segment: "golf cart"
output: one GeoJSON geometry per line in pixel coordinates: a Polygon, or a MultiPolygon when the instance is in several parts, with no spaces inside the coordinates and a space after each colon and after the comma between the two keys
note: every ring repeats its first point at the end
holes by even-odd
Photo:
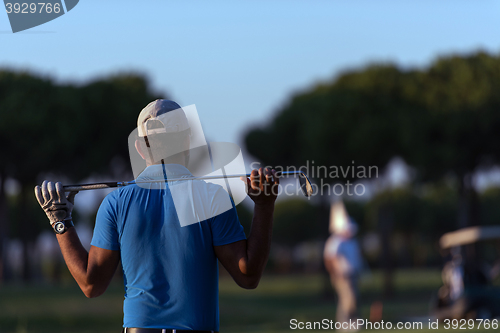
{"type": "Polygon", "coordinates": [[[500,241],[500,226],[487,226],[483,227],[471,227],[444,234],[440,240],[440,247],[448,260],[444,266],[442,273],[443,286],[439,290],[432,302],[431,314],[440,319],[488,319],[500,317],[500,286],[493,285],[493,281],[498,274],[498,265],[491,268],[477,256],[469,255],[474,249],[473,244],[485,241],[500,241]]]}

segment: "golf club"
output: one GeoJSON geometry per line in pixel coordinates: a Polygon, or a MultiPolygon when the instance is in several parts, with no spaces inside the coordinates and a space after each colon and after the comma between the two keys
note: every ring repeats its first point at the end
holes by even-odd
{"type": "MultiPolygon", "coordinates": [[[[68,192],[101,189],[120,187],[137,184],[159,182],[158,180],[139,181],[133,180],[132,181],[116,182],[106,182],[86,184],[76,185],[67,185],[63,186],[64,190],[68,192]]],[[[312,186],[310,181],[306,174],[302,171],[284,171],[282,172],[277,172],[278,177],[279,176],[298,175],[301,189],[303,193],[306,197],[310,197],[313,192],[312,186]]],[[[220,175],[215,176],[193,177],[167,179],[167,182],[193,180],[205,180],[216,179],[245,177],[247,178],[251,176],[251,174],[220,175]]],[[[165,180],[161,180],[162,183],[165,180]]]]}

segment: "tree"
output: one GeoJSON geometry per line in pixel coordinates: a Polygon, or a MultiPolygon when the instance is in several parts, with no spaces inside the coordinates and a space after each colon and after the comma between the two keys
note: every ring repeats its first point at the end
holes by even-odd
{"type": "Polygon", "coordinates": [[[274,228],[273,241],[283,245],[295,245],[300,242],[316,240],[322,236],[322,231],[319,227],[318,221],[317,210],[308,201],[300,199],[289,199],[291,200],[280,201],[276,203],[274,215],[274,228]]]}
{"type": "Polygon", "coordinates": [[[479,214],[478,196],[472,182],[474,172],[496,165],[500,160],[500,134],[498,130],[500,123],[500,93],[500,58],[481,53],[464,57],[457,56],[438,59],[421,77],[413,94],[408,94],[407,98],[421,110],[425,124],[408,128],[408,134],[412,138],[407,140],[403,156],[410,165],[417,167],[419,176],[423,181],[428,180],[435,181],[449,175],[457,180],[460,197],[459,227],[478,224],[480,219],[479,214]]]}
{"type": "MultiPolygon", "coordinates": [[[[395,116],[401,107],[386,96],[397,87],[401,79],[396,75],[397,69],[391,66],[375,66],[359,74],[350,73],[344,74],[336,83],[319,85],[306,92],[295,95],[285,107],[277,113],[271,123],[262,128],[254,128],[245,136],[245,144],[250,154],[271,165],[287,166],[292,165],[305,165],[306,161],[314,161],[316,165],[333,166],[350,166],[353,161],[358,165],[369,165],[383,168],[386,164],[400,149],[398,141],[394,139],[396,135],[397,121],[395,116]],[[356,80],[381,82],[375,91],[353,87],[347,82],[356,80]],[[385,95],[378,90],[385,91],[385,95]]],[[[326,179],[332,183],[340,179],[326,179]]],[[[345,179],[353,179],[349,173],[345,179]]]]}
{"type": "MultiPolygon", "coordinates": [[[[416,184],[439,181],[447,177],[455,178],[460,196],[459,226],[477,224],[479,220],[479,209],[477,196],[472,181],[472,175],[477,171],[500,162],[500,134],[498,130],[500,123],[500,57],[480,53],[468,56],[455,56],[440,58],[428,68],[404,70],[393,65],[373,65],[363,69],[344,73],[334,80],[314,86],[306,91],[295,94],[267,125],[252,130],[246,135],[245,143],[249,152],[257,158],[270,165],[304,165],[306,160],[314,160],[316,165],[333,166],[348,166],[354,161],[359,165],[384,167],[391,158],[399,156],[417,170],[416,184]]],[[[385,202],[380,202],[380,229],[390,236],[393,215],[390,198],[385,202]]],[[[357,178],[348,173],[343,179],[327,177],[321,180],[328,182],[344,182],[357,178]]]]}
{"type": "MultiPolygon", "coordinates": [[[[120,159],[125,163],[128,159],[127,137],[136,126],[137,115],[143,107],[156,98],[145,78],[135,74],[125,74],[97,80],[81,86],[70,84],[58,84],[49,78],[38,77],[29,73],[4,70],[0,72],[0,138],[4,144],[0,148],[0,179],[2,187],[0,191],[0,207],[5,208],[5,179],[15,178],[21,185],[21,201],[26,203],[27,207],[35,203],[33,188],[42,175],[56,174],[76,182],[95,173],[117,176],[110,166],[110,162],[120,159]]],[[[12,224],[24,226],[19,234],[25,247],[25,260],[24,279],[30,280],[28,249],[41,229],[47,227],[45,219],[41,210],[32,213],[30,209],[23,209],[13,219],[12,224]]],[[[0,245],[6,239],[8,231],[5,212],[0,212],[0,245]]]]}
{"type": "MultiPolygon", "coordinates": [[[[271,123],[262,128],[255,128],[246,135],[245,142],[250,153],[267,163],[301,164],[308,160],[315,160],[316,164],[329,165],[349,165],[353,159],[358,164],[376,165],[382,167],[393,157],[400,156],[417,169],[417,182],[436,181],[450,175],[456,179],[462,196],[473,206],[477,196],[472,185],[472,175],[477,171],[499,163],[500,157],[500,134],[498,130],[500,123],[500,58],[480,52],[469,56],[454,56],[439,59],[425,70],[403,70],[391,65],[373,65],[362,70],[345,73],[333,82],[317,85],[308,91],[296,94],[284,108],[279,111],[271,123]]],[[[463,226],[477,223],[478,219],[472,212],[476,209],[471,207],[468,214],[461,212],[463,226]]]]}

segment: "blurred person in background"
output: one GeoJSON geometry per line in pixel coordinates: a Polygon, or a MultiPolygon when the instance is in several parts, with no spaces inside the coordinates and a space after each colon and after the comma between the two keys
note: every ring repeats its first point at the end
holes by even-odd
{"type": "Polygon", "coordinates": [[[357,225],[351,217],[349,217],[342,202],[338,202],[331,205],[330,226],[330,231],[331,235],[327,240],[324,251],[324,263],[330,275],[332,285],[338,296],[337,316],[336,317],[337,322],[347,322],[357,319],[358,297],[358,279],[363,267],[363,261],[358,243],[354,237],[358,229],[357,225]]]}

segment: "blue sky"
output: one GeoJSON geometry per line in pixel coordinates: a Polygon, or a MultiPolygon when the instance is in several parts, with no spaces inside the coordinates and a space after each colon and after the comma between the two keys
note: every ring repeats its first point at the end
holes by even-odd
{"type": "Polygon", "coordinates": [[[120,71],[137,71],[149,75],[156,90],[167,93],[182,105],[196,104],[208,140],[241,143],[242,136],[250,126],[269,121],[273,115],[289,98],[292,93],[303,90],[320,81],[330,79],[346,69],[355,68],[374,62],[395,62],[402,66],[424,66],[440,55],[471,52],[480,49],[495,53],[500,51],[499,3],[494,1],[280,1],[146,1],[86,0],[80,2],[72,11],[53,21],[24,32],[12,34],[6,12],[0,12],[0,67],[29,69],[60,80],[81,82],[120,71]]]}

